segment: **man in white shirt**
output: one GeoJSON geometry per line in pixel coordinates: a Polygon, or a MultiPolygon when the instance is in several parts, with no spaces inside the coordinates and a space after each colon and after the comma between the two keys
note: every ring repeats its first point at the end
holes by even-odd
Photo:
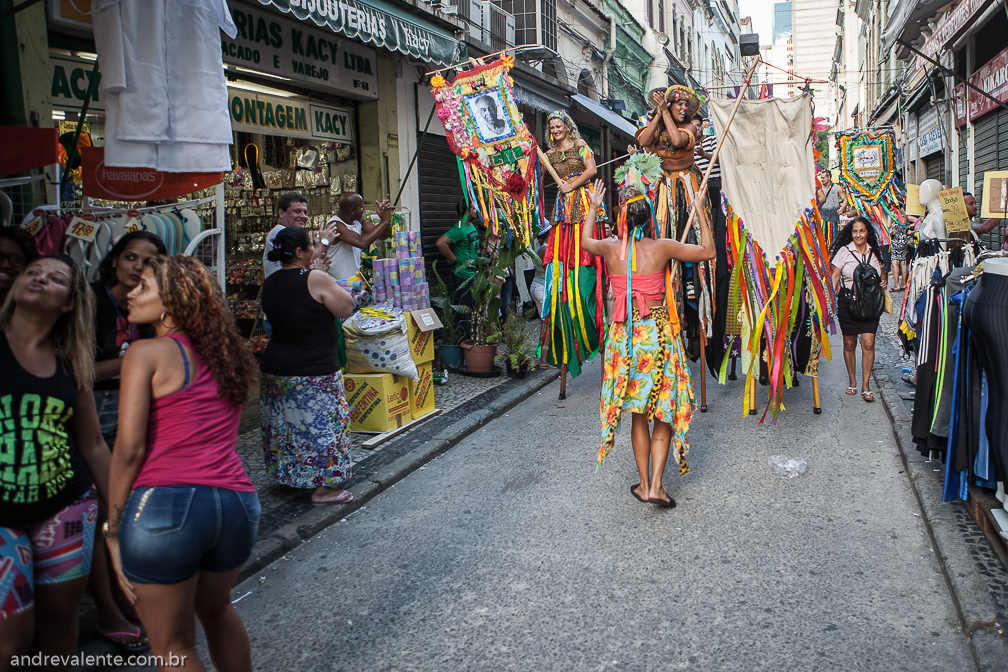
{"type": "Polygon", "coordinates": [[[326,228],[333,227],[338,241],[327,250],[330,265],[328,271],[331,277],[339,281],[348,280],[359,274],[361,265],[361,251],[369,247],[387,232],[393,214],[389,197],[375,204],[381,221],[377,224],[362,220],[364,209],[364,201],[360,194],[348,191],[340,196],[338,213],[327,221],[326,228]]]}
{"type": "MultiPolygon", "coordinates": [[[[264,278],[283,267],[281,263],[269,261],[266,257],[272,248],[273,239],[280,230],[289,226],[304,227],[308,219],[308,200],[301,192],[288,192],[281,195],[278,200],[278,223],[267,235],[263,258],[264,278]]],[[[313,260],[318,261],[324,252],[336,238],[336,229],[328,223],[320,233],[319,237],[314,244],[314,253],[313,260]]],[[[325,257],[320,266],[325,267],[325,257]]]]}

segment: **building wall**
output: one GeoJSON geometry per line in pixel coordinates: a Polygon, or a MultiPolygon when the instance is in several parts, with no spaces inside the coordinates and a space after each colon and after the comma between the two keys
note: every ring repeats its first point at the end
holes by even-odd
{"type": "Polygon", "coordinates": [[[398,117],[396,67],[396,59],[405,57],[380,49],[377,53],[377,68],[378,86],[382,96],[374,101],[362,102],[359,106],[358,126],[360,134],[361,156],[360,160],[361,176],[360,192],[364,199],[366,209],[372,209],[374,201],[384,198],[388,191],[394,199],[399,183],[399,153],[397,149],[388,150],[388,134],[398,135],[398,117]]]}

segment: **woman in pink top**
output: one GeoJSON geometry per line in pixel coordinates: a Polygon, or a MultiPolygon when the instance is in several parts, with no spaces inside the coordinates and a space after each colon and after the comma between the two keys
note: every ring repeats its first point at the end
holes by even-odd
{"type": "Polygon", "coordinates": [[[620,195],[622,207],[619,220],[620,237],[596,241],[591,237],[596,209],[604,197],[604,182],[598,180],[590,197],[592,201],[581,236],[581,249],[606,260],[615,304],[606,342],[601,410],[603,437],[597,463],[599,468],[612,447],[623,411],[632,412],[631,440],[640,478],[639,483],[631,486],[631,494],[640,501],[670,508],[676,504],[662,487],[662,478],[671,443],[674,442],[674,457],[682,474],[688,472],[685,459],[688,448],[686,433],[692,413],[693,397],[689,371],[683,351],[674,301],[665,294],[667,270],[671,261],[701,262],[714,259],[715,249],[708,220],[701,217],[701,245],[683,244],[674,239],[653,240],[654,218],[652,206],[638,185],[626,186],[620,195]],[[651,420],[655,422],[653,432],[648,428],[651,420]]]}
{"type": "Polygon", "coordinates": [[[869,381],[874,361],[874,346],[879,319],[869,320],[855,319],[849,312],[845,293],[841,292],[842,288],[851,289],[853,282],[854,269],[865,260],[878,272],[882,288],[887,287],[887,276],[883,269],[881,250],[874,228],[864,216],[857,216],[844,226],[833,245],[831,260],[831,274],[834,291],[838,296],[837,317],[843,336],[845,362],[849,378],[849,385],[845,393],[852,396],[858,393],[855,371],[856,351],[859,341],[862,349],[862,377],[861,396],[867,403],[875,400],[869,381]]]}
{"type": "Polygon", "coordinates": [[[195,650],[195,616],[203,625],[212,659],[218,670],[252,670],[249,640],[243,624],[230,602],[230,590],[255,541],[261,508],[236,449],[240,412],[255,377],[255,362],[237,330],[217,282],[202,264],[190,257],[155,257],[148,261],[139,285],[127,296],[130,322],[154,325],[158,337],[133,343],[123,359],[118,432],[110,476],[110,520],[105,531],[111,557],[123,590],[135,606],[147,632],[153,654],[183,664],[170,669],[205,669],[195,650]]]}

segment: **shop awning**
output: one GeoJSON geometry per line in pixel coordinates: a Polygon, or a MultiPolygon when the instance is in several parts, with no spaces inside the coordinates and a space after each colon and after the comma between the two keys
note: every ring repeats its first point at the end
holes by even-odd
{"type": "Polygon", "coordinates": [[[14,175],[59,162],[60,150],[58,129],[14,126],[0,126],[0,176],[14,175]]]}
{"type": "Polygon", "coordinates": [[[513,88],[513,93],[517,102],[543,112],[550,112],[558,110],[568,111],[569,107],[568,103],[558,100],[558,97],[552,96],[540,90],[535,90],[527,84],[516,79],[513,88]]]}
{"type": "Polygon", "coordinates": [[[635,136],[636,126],[632,122],[624,118],[603,105],[582,94],[574,94],[571,98],[574,105],[584,111],[595,117],[605,124],[631,138],[635,136]]]}
{"type": "MultiPolygon", "coordinates": [[[[950,4],[950,0],[900,0],[890,16],[883,33],[880,53],[886,54],[892,49],[898,40],[908,43],[916,42],[921,37],[921,29],[937,11],[950,4]]],[[[899,48],[896,55],[906,59],[908,52],[905,48],[899,48]]]]}
{"type": "Polygon", "coordinates": [[[408,12],[401,6],[387,0],[321,0],[257,0],[260,4],[273,6],[303,21],[309,20],[319,26],[328,26],[334,33],[442,66],[451,66],[465,60],[467,53],[465,42],[456,39],[450,34],[417,16],[408,12]]]}

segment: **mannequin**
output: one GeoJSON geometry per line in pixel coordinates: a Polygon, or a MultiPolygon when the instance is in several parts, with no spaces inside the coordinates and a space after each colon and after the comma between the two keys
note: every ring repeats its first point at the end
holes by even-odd
{"type": "Polygon", "coordinates": [[[927,179],[920,184],[919,191],[919,202],[927,208],[927,214],[919,230],[921,238],[946,238],[946,232],[943,213],[939,196],[939,191],[943,188],[939,180],[927,179]]]}
{"type": "Polygon", "coordinates": [[[1008,259],[996,258],[984,261],[984,272],[963,306],[963,320],[971,329],[972,341],[988,383],[989,399],[985,423],[991,458],[997,480],[1002,482],[1008,479],[1008,414],[992,410],[1008,408],[1008,259]]]}

